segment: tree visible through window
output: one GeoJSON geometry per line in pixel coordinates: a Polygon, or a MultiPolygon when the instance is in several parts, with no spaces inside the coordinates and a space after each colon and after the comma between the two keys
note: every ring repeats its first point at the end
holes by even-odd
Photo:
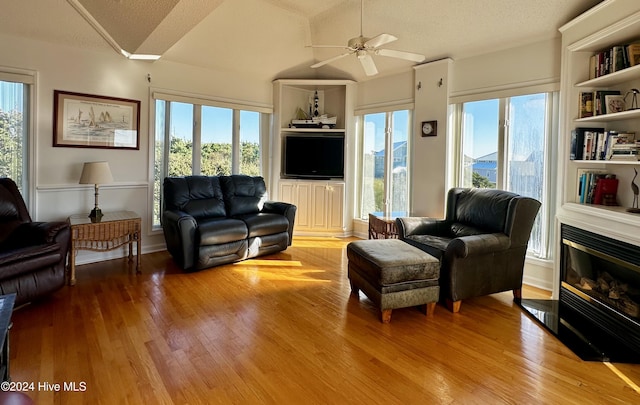
{"type": "Polygon", "coordinates": [[[162,182],[165,176],[244,174],[254,176],[261,174],[260,155],[260,126],[261,114],[257,112],[163,100],[157,99],[155,107],[154,209],[154,225],[160,225],[161,193],[162,182]],[[238,116],[239,128],[234,128],[235,116],[238,116]],[[200,125],[196,125],[196,117],[200,117],[200,125]],[[238,161],[234,161],[235,155],[239,156],[238,161]]]}
{"type": "Polygon", "coordinates": [[[14,180],[20,189],[21,192],[25,197],[26,191],[27,122],[28,114],[27,106],[28,92],[28,84],[4,81],[0,81],[0,177],[8,177],[14,180]]]}

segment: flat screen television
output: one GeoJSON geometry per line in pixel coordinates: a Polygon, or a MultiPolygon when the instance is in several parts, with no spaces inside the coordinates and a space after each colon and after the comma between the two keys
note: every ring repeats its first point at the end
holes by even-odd
{"type": "Polygon", "coordinates": [[[282,177],[287,178],[312,179],[344,179],[344,135],[323,135],[288,135],[283,138],[283,146],[282,177]]]}

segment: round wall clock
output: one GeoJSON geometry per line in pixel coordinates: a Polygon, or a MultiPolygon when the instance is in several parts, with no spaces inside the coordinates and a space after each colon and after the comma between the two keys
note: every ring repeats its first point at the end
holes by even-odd
{"type": "Polygon", "coordinates": [[[436,136],[437,134],[437,123],[436,119],[431,121],[423,121],[422,124],[422,135],[423,137],[428,136],[436,136]]]}

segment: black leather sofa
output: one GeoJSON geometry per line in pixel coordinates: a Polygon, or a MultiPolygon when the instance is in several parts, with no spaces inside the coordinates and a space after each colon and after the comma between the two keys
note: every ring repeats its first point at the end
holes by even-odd
{"type": "Polygon", "coordinates": [[[267,200],[267,194],[264,178],[257,176],[232,175],[228,176],[201,176],[167,177],[163,183],[163,204],[162,223],[167,248],[177,264],[184,270],[198,270],[282,251],[291,245],[296,209],[295,205],[267,200]]]}
{"type": "Polygon", "coordinates": [[[33,222],[29,214],[23,199],[15,183],[10,178],[0,178],[0,294],[16,293],[15,305],[18,306],[50,293],[64,286],[65,282],[65,268],[70,239],[70,228],[68,222],[33,222]]]}
{"type": "Polygon", "coordinates": [[[426,252],[440,260],[440,292],[450,310],[458,312],[463,299],[505,291],[512,290],[515,299],[521,298],[524,262],[532,228],[541,204],[537,200],[506,191],[493,189],[453,188],[447,194],[446,215],[444,219],[421,217],[396,218],[396,222],[400,239],[426,252]]]}

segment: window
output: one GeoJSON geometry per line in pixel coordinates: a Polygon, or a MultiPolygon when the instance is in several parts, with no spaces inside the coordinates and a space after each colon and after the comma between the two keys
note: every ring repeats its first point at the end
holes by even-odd
{"type": "Polygon", "coordinates": [[[543,206],[535,222],[529,245],[530,254],[543,258],[548,257],[548,234],[551,203],[548,198],[552,186],[550,176],[549,142],[553,119],[553,111],[557,110],[556,105],[557,93],[541,93],[514,97],[461,103],[461,147],[459,184],[464,187],[499,188],[537,199],[542,202],[543,206]]]}
{"type": "Polygon", "coordinates": [[[26,201],[28,188],[27,163],[29,123],[30,118],[29,109],[31,85],[33,77],[27,75],[13,74],[4,74],[0,71],[0,177],[8,177],[14,179],[26,201]]]}
{"type": "Polygon", "coordinates": [[[196,100],[202,104],[156,98],[155,103],[154,189],[153,226],[160,226],[161,188],[164,177],[169,176],[202,175],[221,175],[238,174],[261,175],[260,149],[261,111],[250,111],[204,104],[203,100],[196,100]]]}
{"type": "Polygon", "coordinates": [[[409,182],[407,169],[409,153],[410,114],[408,110],[396,111],[363,115],[362,122],[361,198],[360,217],[366,219],[369,213],[386,216],[394,216],[407,215],[409,211],[409,182]]]}

